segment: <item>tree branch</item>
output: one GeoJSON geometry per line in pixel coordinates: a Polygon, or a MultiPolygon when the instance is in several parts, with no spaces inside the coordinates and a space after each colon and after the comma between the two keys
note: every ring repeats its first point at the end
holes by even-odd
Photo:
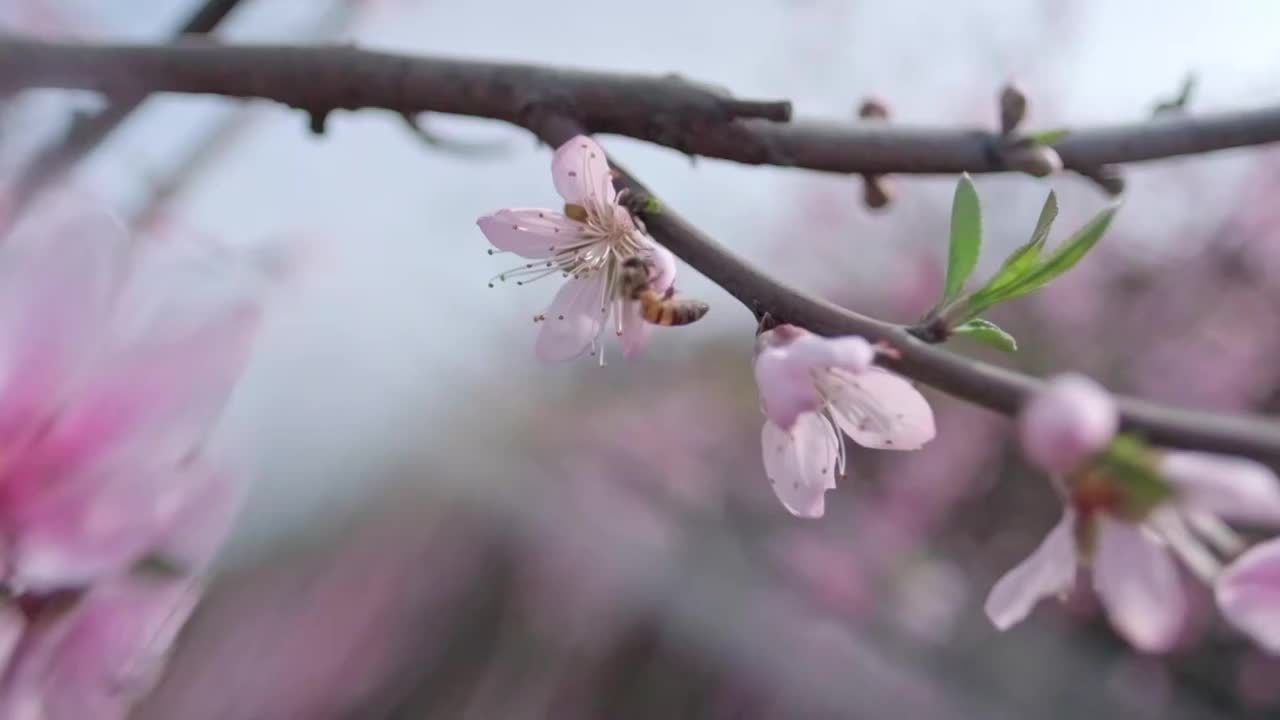
{"type": "MultiPolygon", "coordinates": [[[[1006,415],[1015,415],[1029,396],[1043,384],[1039,379],[952,353],[913,337],[902,327],[873,319],[782,285],[731,252],[689,223],[663,202],[660,211],[642,216],[652,237],[740,301],[759,316],[765,311],[780,322],[788,322],[826,336],[859,335],[873,341],[884,341],[900,352],[898,359],[884,358],[882,365],[956,397],[1006,415]]],[[[1156,444],[1250,457],[1280,465],[1280,423],[1263,417],[1221,415],[1169,408],[1135,398],[1117,397],[1124,428],[1138,433],[1156,444]]],[[[574,121],[562,118],[550,118],[532,125],[533,132],[555,147],[581,131],[574,121]]],[[[629,190],[650,193],[643,184],[611,160],[629,190]]]]}
{"type": "MultiPolygon", "coordinates": [[[[72,123],[61,141],[42,149],[27,166],[12,189],[10,199],[12,211],[20,212],[48,185],[90,153],[143,102],[147,93],[135,94],[116,97],[111,105],[96,114],[81,116],[72,123]]],[[[207,0],[175,32],[180,37],[186,34],[212,32],[243,0],[207,0]]]]}
{"type": "MultiPolygon", "coordinates": [[[[349,47],[227,46],[190,40],[166,46],[55,43],[11,38],[0,40],[0,91],[42,86],[94,90],[117,96],[134,97],[152,92],[180,92],[269,99],[300,108],[319,118],[336,109],[384,108],[402,115],[428,111],[499,119],[524,125],[530,112],[554,112],[574,119],[589,132],[631,136],[694,154],[752,164],[766,164],[852,174],[998,172],[1006,170],[995,148],[999,135],[994,130],[937,128],[812,121],[781,123],[790,117],[790,103],[735,100],[726,92],[673,77],[590,72],[530,65],[475,62],[364,51],[349,47]]],[[[1067,169],[1089,174],[1106,165],[1152,160],[1280,141],[1280,105],[1252,111],[1166,118],[1133,124],[1075,130],[1053,145],[1067,169]]]]}
{"type": "MultiPolygon", "coordinates": [[[[582,72],[533,66],[416,58],[341,48],[232,47],[186,42],[171,47],[70,45],[10,39],[0,41],[0,90],[33,87],[62,87],[128,94],[169,91],[274,99],[321,117],[333,109],[384,108],[401,114],[428,111],[501,119],[525,127],[555,146],[582,130],[628,135],[708,156],[851,173],[997,171],[987,131],[864,129],[846,125],[776,124],[790,114],[786,102],[744,102],[677,78],[582,72]]],[[[901,328],[869,318],[781,285],[731,253],[666,207],[645,218],[653,237],[753,310],[825,335],[856,334],[890,343],[902,356],[885,364],[906,376],[1001,413],[1013,415],[1040,382],[1030,377],[956,355],[911,337],[901,328]]],[[[1251,112],[1079,131],[1055,145],[1068,167],[1087,168],[1280,140],[1280,107],[1251,112]]],[[[1135,399],[1119,398],[1124,425],[1159,444],[1241,455],[1280,464],[1280,423],[1256,417],[1234,417],[1171,409],[1135,399]]],[[[632,189],[645,190],[634,178],[625,177],[632,189]]]]}

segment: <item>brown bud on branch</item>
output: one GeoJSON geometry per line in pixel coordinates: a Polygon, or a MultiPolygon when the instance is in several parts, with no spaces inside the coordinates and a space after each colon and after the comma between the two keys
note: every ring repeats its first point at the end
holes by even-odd
{"type": "Polygon", "coordinates": [[[1002,134],[1008,135],[1018,128],[1026,117],[1028,104],[1026,96],[1018,86],[1010,82],[1002,88],[999,98],[1000,126],[1002,134]]]}
{"type": "MultiPolygon", "coordinates": [[[[882,175],[872,174],[863,174],[863,202],[870,209],[882,209],[891,203],[893,196],[890,185],[886,177],[882,175]]],[[[863,100],[859,108],[858,114],[861,119],[874,121],[886,121],[889,117],[889,111],[887,105],[879,99],[870,97],[863,100]]]]}

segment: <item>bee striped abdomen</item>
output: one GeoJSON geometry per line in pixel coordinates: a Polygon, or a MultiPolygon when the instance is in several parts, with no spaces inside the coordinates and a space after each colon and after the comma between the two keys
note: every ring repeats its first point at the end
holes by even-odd
{"type": "Polygon", "coordinates": [[[639,303],[642,318],[648,323],[664,326],[680,326],[692,323],[702,318],[709,311],[709,306],[701,301],[675,297],[674,288],[669,289],[663,294],[651,288],[648,268],[640,258],[630,258],[624,264],[623,276],[622,280],[624,291],[633,300],[639,303]]]}
{"type": "Polygon", "coordinates": [[[664,326],[680,326],[689,324],[702,318],[708,312],[709,306],[697,300],[668,298],[648,288],[640,292],[638,299],[641,305],[642,316],[649,323],[664,326]]]}

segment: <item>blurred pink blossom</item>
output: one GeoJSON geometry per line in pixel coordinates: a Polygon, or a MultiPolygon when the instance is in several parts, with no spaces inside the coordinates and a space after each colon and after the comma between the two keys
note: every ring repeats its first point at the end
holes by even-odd
{"type": "Polygon", "coordinates": [[[1070,472],[1107,446],[1118,428],[1118,415],[1113,402],[1105,390],[1090,378],[1076,374],[1065,374],[1051,379],[1042,391],[1036,393],[1023,410],[1018,422],[1024,451],[1033,462],[1049,472],[1070,472]]]}
{"type": "Polygon", "coordinates": [[[9,660],[0,699],[10,709],[0,716],[37,720],[119,717],[133,696],[154,678],[152,657],[162,654],[196,598],[193,576],[204,568],[229,528],[238,498],[237,483],[205,443],[244,369],[262,314],[265,292],[279,277],[280,266],[258,254],[135,242],[111,215],[95,208],[66,208],[21,222],[0,249],[0,513],[6,541],[3,580],[10,606],[4,636],[21,636],[9,660]]]}
{"type": "Polygon", "coordinates": [[[543,324],[535,347],[538,358],[547,361],[567,361],[598,348],[600,334],[612,323],[628,358],[639,354],[646,344],[649,327],[642,319],[639,306],[623,293],[621,263],[631,257],[645,257],[653,265],[653,288],[663,293],[674,283],[675,257],[648,237],[623,205],[612,183],[612,175],[603,149],[591,137],[577,136],[556,149],[552,164],[553,183],[566,204],[564,213],[546,209],[504,209],[480,218],[476,224],[499,252],[510,252],[532,261],[497,276],[497,280],[515,279],[519,285],[556,274],[569,278],[546,311],[534,317],[543,324]]]}
{"type": "Polygon", "coordinates": [[[1219,571],[1211,547],[1227,552],[1239,542],[1221,519],[1247,520],[1280,527],[1280,483],[1269,469],[1253,461],[1201,453],[1167,452],[1159,455],[1154,467],[1170,495],[1147,509],[1135,508],[1122,481],[1101,470],[1080,466],[1108,443],[1115,429],[1116,410],[1110,398],[1087,378],[1069,376],[1052,380],[1030,404],[1023,418],[1024,446],[1038,447],[1037,462],[1060,471],[1076,471],[1065,478],[1066,508],[1062,518],[1034,553],[999,580],[987,599],[986,612],[997,628],[1006,629],[1024,619],[1041,598],[1068,593],[1074,587],[1077,566],[1083,558],[1091,566],[1094,586],[1115,629],[1135,647],[1150,652],[1166,651],[1177,641],[1187,614],[1187,601],[1170,550],[1206,580],[1219,571]]]}
{"type": "Polygon", "coordinates": [[[754,369],[767,419],[761,432],[765,471],[781,503],[796,516],[815,518],[824,515],[824,492],[835,487],[835,475],[845,470],[845,451],[842,431],[860,445],[876,449],[917,450],[935,436],[934,417],[926,400],[908,381],[871,365],[876,351],[860,337],[822,338],[794,326],[782,325],[759,335],[754,369]]]}

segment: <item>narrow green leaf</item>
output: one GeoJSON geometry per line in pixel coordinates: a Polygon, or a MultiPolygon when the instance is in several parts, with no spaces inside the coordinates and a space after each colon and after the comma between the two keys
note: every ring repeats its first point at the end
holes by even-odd
{"type": "Polygon", "coordinates": [[[1024,134],[1024,138],[1034,144],[1050,146],[1061,140],[1071,132],[1066,128],[1056,128],[1047,130],[1032,132],[1024,134]]]}
{"type": "Polygon", "coordinates": [[[1018,348],[1014,337],[991,322],[980,318],[975,318],[953,329],[953,334],[965,336],[1005,352],[1015,352],[1018,348]]]}
{"type": "Polygon", "coordinates": [[[1052,224],[1058,213],[1058,206],[1055,193],[1050,191],[1029,241],[1011,253],[997,272],[978,293],[991,292],[1008,286],[1017,281],[1035,265],[1045,244],[1052,224]]]}
{"type": "Polygon", "coordinates": [[[969,303],[975,314],[995,304],[1022,296],[1041,288],[1070,269],[1081,260],[1103,235],[1112,221],[1120,205],[1114,204],[1101,211],[1077,232],[1061,244],[1048,256],[1013,283],[1005,287],[984,290],[974,294],[969,303]]]}
{"type": "Polygon", "coordinates": [[[965,172],[959,181],[954,196],[951,219],[948,265],[942,302],[946,303],[958,296],[969,276],[976,266],[980,251],[982,230],[979,201],[976,189],[969,175],[965,172]]]}

